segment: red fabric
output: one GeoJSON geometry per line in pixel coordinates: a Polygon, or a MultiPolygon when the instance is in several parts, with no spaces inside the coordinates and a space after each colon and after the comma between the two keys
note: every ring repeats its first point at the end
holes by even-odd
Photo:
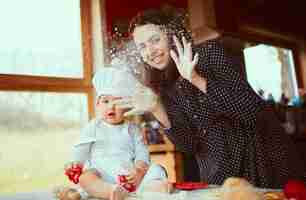
{"type": "Polygon", "coordinates": [[[177,183],[173,183],[174,188],[182,190],[191,190],[200,189],[204,189],[208,187],[208,184],[203,182],[181,182],[177,183]]]}

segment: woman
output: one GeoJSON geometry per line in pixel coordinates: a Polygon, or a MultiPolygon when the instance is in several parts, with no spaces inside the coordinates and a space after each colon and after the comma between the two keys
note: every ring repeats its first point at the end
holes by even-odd
{"type": "Polygon", "coordinates": [[[219,39],[210,40],[193,48],[186,38],[187,34],[186,29],[179,30],[175,28],[178,21],[160,11],[150,10],[140,14],[133,19],[130,30],[136,45],[143,60],[147,65],[144,71],[146,79],[145,84],[152,89],[139,91],[132,99],[124,99],[125,106],[133,108],[130,114],[137,113],[141,111],[149,111],[156,117],[165,128],[165,133],[178,149],[195,156],[200,170],[200,177],[202,181],[206,181],[211,184],[222,184],[225,179],[232,176],[243,177],[258,187],[281,188],[288,179],[296,178],[305,180],[304,167],[290,139],[284,132],[276,116],[266,104],[253,90],[246,80],[234,69],[233,60],[225,51],[219,39]],[[174,34],[186,34],[182,38],[182,44],[174,34]]]}

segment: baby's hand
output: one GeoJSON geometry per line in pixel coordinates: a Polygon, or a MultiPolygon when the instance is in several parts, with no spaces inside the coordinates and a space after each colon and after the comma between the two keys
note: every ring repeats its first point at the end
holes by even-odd
{"type": "Polygon", "coordinates": [[[83,166],[83,164],[79,162],[69,162],[65,164],[64,169],[67,170],[74,168],[78,168],[77,167],[83,166]]]}
{"type": "Polygon", "coordinates": [[[134,184],[134,185],[138,186],[141,182],[144,176],[144,173],[142,171],[141,172],[139,168],[132,168],[134,169],[130,170],[130,172],[128,176],[127,175],[127,179],[128,183],[134,184]]]}

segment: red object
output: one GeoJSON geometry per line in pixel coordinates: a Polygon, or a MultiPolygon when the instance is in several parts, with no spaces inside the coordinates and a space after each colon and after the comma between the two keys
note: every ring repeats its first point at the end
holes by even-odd
{"type": "Polygon", "coordinates": [[[119,185],[126,189],[128,192],[134,192],[136,190],[136,186],[134,184],[128,183],[128,181],[126,177],[126,175],[118,175],[118,180],[117,180],[119,185]]]}
{"type": "Polygon", "coordinates": [[[290,180],[285,184],[284,188],[284,192],[285,196],[289,199],[294,198],[296,200],[306,200],[306,187],[304,183],[304,182],[296,180],[290,180]]]}
{"type": "Polygon", "coordinates": [[[203,189],[208,188],[208,184],[203,182],[182,182],[178,183],[173,183],[173,187],[177,189],[184,190],[190,190],[203,189]]]}
{"type": "Polygon", "coordinates": [[[69,179],[71,181],[76,184],[80,183],[79,182],[79,178],[81,175],[83,171],[83,165],[79,164],[75,165],[72,166],[72,167],[65,170],[65,174],[69,179]]]}

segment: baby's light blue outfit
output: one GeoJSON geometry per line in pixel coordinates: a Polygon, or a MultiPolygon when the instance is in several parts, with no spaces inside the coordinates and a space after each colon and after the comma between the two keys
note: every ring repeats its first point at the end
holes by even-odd
{"type": "Polygon", "coordinates": [[[136,190],[141,191],[146,183],[152,180],[167,180],[167,175],[163,168],[158,165],[151,164],[149,156],[149,152],[147,147],[143,142],[140,130],[137,125],[130,123],[125,123],[118,125],[109,124],[100,119],[95,119],[90,121],[86,127],[81,132],[79,140],[74,146],[73,151],[73,161],[85,163],[86,169],[94,169],[98,171],[103,180],[112,183],[116,183],[117,174],[118,175],[127,170],[128,167],[133,167],[136,161],[140,160],[143,161],[149,165],[149,169],[143,179],[138,189],[136,190]]]}

